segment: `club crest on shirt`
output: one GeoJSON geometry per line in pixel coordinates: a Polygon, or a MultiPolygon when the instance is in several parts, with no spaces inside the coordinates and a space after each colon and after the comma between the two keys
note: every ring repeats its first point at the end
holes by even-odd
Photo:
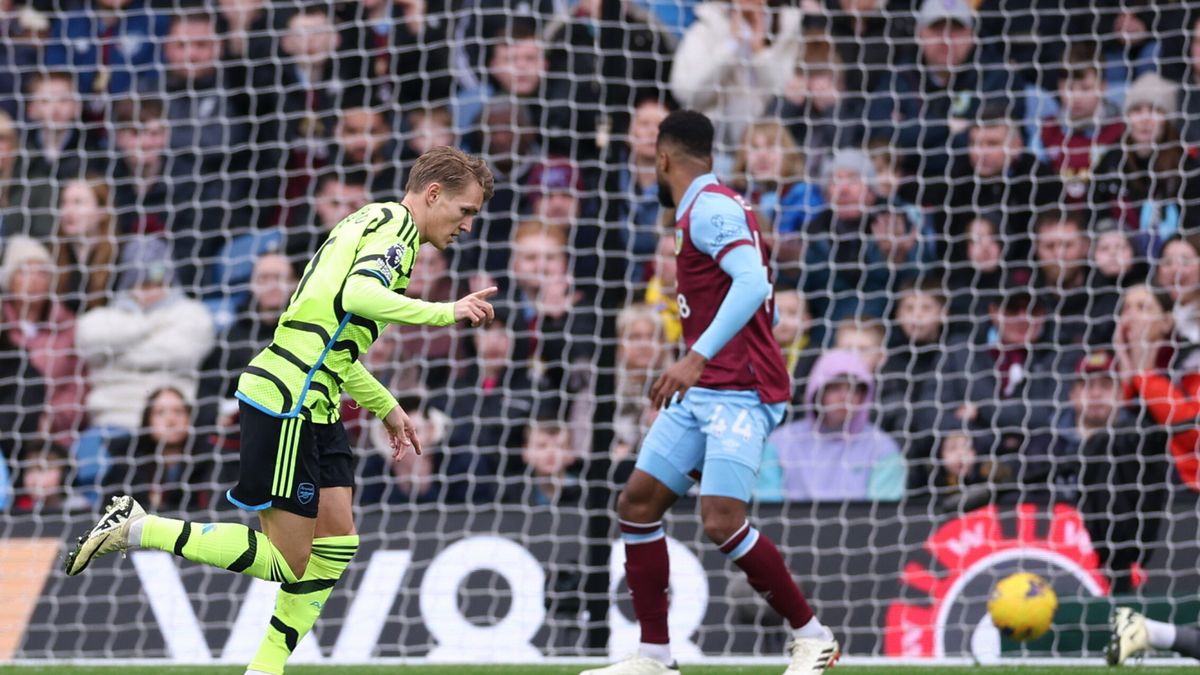
{"type": "Polygon", "coordinates": [[[681,253],[683,245],[683,233],[682,229],[677,228],[675,232],[675,239],[674,252],[677,257],[681,253]]]}

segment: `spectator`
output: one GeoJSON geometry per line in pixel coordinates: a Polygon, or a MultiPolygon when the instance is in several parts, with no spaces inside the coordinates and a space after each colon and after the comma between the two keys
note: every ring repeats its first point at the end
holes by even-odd
{"type": "Polygon", "coordinates": [[[1119,147],[1112,148],[1100,161],[1093,184],[1091,202],[1098,210],[1109,213],[1125,227],[1137,233],[1137,255],[1157,259],[1163,241],[1178,231],[1191,232],[1200,228],[1200,161],[1181,144],[1178,128],[1173,119],[1177,112],[1177,86],[1152,73],[1138,77],[1125,96],[1126,132],[1119,147]]]}
{"type": "Polygon", "coordinates": [[[1050,301],[1044,292],[1031,285],[1030,271],[1018,268],[1008,273],[1000,296],[989,307],[990,322],[980,328],[969,349],[953,350],[947,372],[959,375],[944,383],[940,401],[956,411],[946,419],[942,431],[954,430],[940,445],[944,473],[937,481],[963,484],[980,482],[991,483],[989,489],[1009,490],[1022,477],[1025,464],[1046,450],[1033,447],[1033,439],[1046,437],[1053,428],[1054,409],[1068,397],[1064,384],[1081,354],[1079,348],[1058,346],[1048,339],[1054,332],[1047,315],[1050,301]]]}
{"type": "Polygon", "coordinates": [[[1048,211],[1038,218],[1034,231],[1038,285],[1050,291],[1048,311],[1056,318],[1051,339],[1058,345],[1079,344],[1094,345],[1109,344],[1112,336],[1113,320],[1118,298],[1117,288],[1104,287],[1102,275],[1091,273],[1089,262],[1090,239],[1083,215],[1077,212],[1048,211]]]}
{"type": "Polygon", "coordinates": [[[1177,471],[1184,484],[1200,493],[1200,427],[1195,423],[1200,416],[1200,349],[1175,350],[1170,344],[1174,327],[1172,316],[1173,304],[1168,294],[1145,286],[1135,286],[1126,290],[1122,298],[1114,342],[1117,368],[1126,399],[1143,410],[1156,424],[1168,428],[1170,435],[1169,447],[1177,471]]]}
{"type": "Polygon", "coordinates": [[[1050,453],[1054,486],[1058,500],[1077,504],[1099,555],[1100,562],[1114,584],[1114,592],[1132,592],[1134,584],[1131,567],[1147,560],[1155,546],[1168,498],[1170,465],[1166,449],[1166,434],[1159,430],[1139,429],[1131,413],[1123,407],[1122,386],[1115,369],[1115,359],[1110,352],[1097,351],[1080,360],[1071,390],[1071,404],[1063,409],[1050,453]]]}
{"type": "Polygon", "coordinates": [[[783,351],[788,370],[796,383],[806,380],[819,353],[813,344],[810,334],[811,317],[808,312],[806,300],[799,290],[785,288],[776,288],[773,295],[776,315],[772,333],[783,351]]]}
{"type": "Polygon", "coordinates": [[[907,459],[909,486],[915,489],[928,489],[937,429],[942,427],[943,417],[953,413],[940,400],[941,390],[950,377],[951,351],[964,348],[962,336],[951,331],[947,313],[946,299],[939,284],[930,280],[909,284],[899,292],[895,320],[895,339],[879,372],[879,405],[878,426],[901,444],[907,459]]]}
{"type": "Polygon", "coordinates": [[[371,105],[421,101],[441,102],[447,100],[451,92],[448,34],[450,24],[449,3],[438,0],[414,2],[391,2],[387,0],[366,0],[358,3],[348,3],[341,19],[348,27],[343,30],[342,42],[362,57],[356,61],[359,71],[345,71],[347,81],[365,82],[371,92],[366,101],[371,105]]]}
{"type": "Polygon", "coordinates": [[[674,62],[684,66],[672,69],[670,84],[674,97],[682,106],[700,111],[712,120],[717,130],[715,148],[718,156],[731,157],[747,123],[762,116],[771,97],[782,90],[799,56],[801,44],[801,10],[796,7],[776,7],[763,0],[707,0],[696,7],[696,20],[688,28],[674,55],[674,62]]]}
{"type": "MultiPolygon", "coordinates": [[[[417,158],[434,147],[444,145],[450,146],[457,145],[451,111],[446,107],[427,107],[409,111],[405,116],[405,141],[401,150],[401,156],[404,168],[404,174],[398,186],[407,185],[408,171],[417,158]]],[[[385,193],[375,192],[378,196],[385,193]]]]}
{"type": "Polygon", "coordinates": [[[22,99],[22,74],[32,72],[43,62],[42,53],[50,27],[50,20],[43,13],[28,5],[16,6],[13,0],[0,0],[0,43],[4,44],[4,49],[0,50],[0,111],[11,119],[19,117],[22,99]]]}
{"type": "Polygon", "coordinates": [[[903,153],[905,171],[913,175],[932,177],[943,176],[954,155],[960,154],[967,144],[966,133],[981,107],[990,104],[1006,111],[1009,119],[1024,119],[1023,83],[1015,70],[1007,68],[999,54],[976,41],[975,15],[966,0],[924,0],[917,15],[917,54],[913,63],[897,63],[889,78],[881,81],[876,90],[887,93],[873,98],[868,111],[872,137],[888,139],[903,153]]]}
{"type": "Polygon", "coordinates": [[[564,158],[549,158],[533,166],[529,176],[528,183],[530,190],[527,195],[528,208],[524,210],[543,223],[548,225],[565,227],[569,235],[568,247],[571,257],[570,267],[573,275],[583,287],[591,288],[595,283],[598,267],[597,247],[601,233],[597,218],[598,208],[597,200],[584,194],[585,189],[583,175],[574,161],[564,158]]]}
{"type": "Polygon", "coordinates": [[[1173,317],[1175,333],[1190,346],[1200,346],[1200,240],[1176,236],[1166,242],[1154,275],[1155,287],[1166,291],[1174,303],[1173,317]]]}
{"type": "Polygon", "coordinates": [[[952,259],[947,286],[952,293],[950,303],[950,316],[954,332],[970,332],[979,322],[987,319],[990,305],[995,302],[1001,286],[1004,248],[999,233],[1003,214],[987,212],[973,218],[967,226],[966,235],[966,256],[961,263],[952,259]]]}
{"type": "Polygon", "coordinates": [[[475,250],[482,270],[494,274],[506,270],[509,265],[513,221],[518,211],[521,186],[528,185],[534,160],[541,152],[529,112],[517,104],[500,100],[489,101],[482,115],[483,124],[476,145],[487,160],[495,181],[495,193],[482,210],[476,244],[481,250],[475,250]]]}
{"type": "Polygon", "coordinates": [[[11,209],[3,224],[5,233],[14,234],[22,233],[41,239],[48,238],[53,226],[54,179],[78,174],[87,168],[89,153],[96,152],[98,144],[92,134],[87,132],[81,122],[82,105],[74,86],[76,75],[65,71],[48,71],[32,74],[27,80],[27,92],[25,141],[23,151],[15,161],[11,176],[16,179],[14,189],[9,188],[8,198],[11,209]]]}
{"type": "Polygon", "coordinates": [[[803,179],[810,181],[818,180],[825,172],[825,165],[837,149],[847,147],[861,147],[864,139],[865,98],[861,91],[847,88],[847,69],[828,42],[818,39],[806,41],[794,74],[786,83],[782,97],[771,107],[789,131],[804,159],[803,179]]]}
{"type": "Polygon", "coordinates": [[[113,272],[118,259],[118,245],[114,230],[114,220],[110,205],[110,193],[107,183],[94,177],[69,180],[60,189],[58,224],[52,240],[58,280],[57,293],[61,301],[73,312],[83,312],[107,304],[112,293],[115,279],[113,272]]]}
{"type": "Polygon", "coordinates": [[[832,348],[855,353],[872,374],[877,373],[887,356],[885,325],[880,320],[852,317],[840,321],[836,326],[832,348]]]}
{"type": "Polygon", "coordinates": [[[70,464],[67,450],[55,443],[44,447],[28,445],[17,458],[16,470],[13,483],[15,488],[12,508],[15,513],[54,513],[80,506],[69,498],[69,488],[70,464]]]}
{"type": "Polygon", "coordinates": [[[168,37],[163,47],[166,64],[166,76],[162,88],[166,107],[165,118],[169,123],[169,147],[174,154],[191,156],[197,175],[192,179],[217,184],[210,192],[225,204],[238,205],[248,197],[252,157],[247,145],[250,138],[248,114],[240,97],[231,96],[235,83],[230,79],[231,72],[223,67],[220,60],[221,45],[213,15],[205,11],[186,10],[172,17],[168,37]]]}
{"type": "Polygon", "coordinates": [[[1124,134],[1124,125],[1118,108],[1105,98],[1106,88],[1102,74],[1097,50],[1095,44],[1085,43],[1071,47],[1058,84],[1059,111],[1057,116],[1042,119],[1039,142],[1050,167],[1057,172],[1063,184],[1063,196],[1066,203],[1077,204],[1086,202],[1095,162],[1112,146],[1116,145],[1124,134]]]}
{"type": "Polygon", "coordinates": [[[328,146],[334,131],[336,110],[343,99],[362,99],[362,92],[347,91],[350,83],[362,76],[357,60],[338,53],[343,41],[330,16],[331,5],[313,2],[288,17],[280,43],[280,54],[273,66],[255,69],[254,90],[274,93],[274,97],[260,105],[259,114],[273,119],[276,123],[260,132],[260,140],[270,150],[281,152],[280,161],[285,172],[283,190],[284,203],[277,222],[292,224],[297,221],[292,209],[309,193],[311,176],[328,162],[328,146]]]}
{"type": "Polygon", "coordinates": [[[533,412],[532,386],[525,367],[519,363],[526,359],[522,354],[528,349],[508,325],[510,316],[502,306],[497,306],[497,319],[488,326],[473,333],[472,345],[475,358],[463,361],[462,371],[457,375],[445,411],[455,423],[450,430],[447,442],[448,463],[445,472],[448,483],[445,500],[454,503],[492,503],[497,493],[496,478],[514,472],[515,467],[500,461],[517,453],[524,439],[524,429],[533,412]]]}
{"type": "Polygon", "coordinates": [[[9,330],[0,330],[0,473],[0,501],[4,501],[5,489],[12,487],[8,480],[6,455],[15,457],[26,447],[43,447],[44,434],[40,432],[44,427],[43,414],[46,404],[46,382],[38,376],[27,353],[11,342],[9,330]]]}
{"type": "MultiPolygon", "coordinates": [[[[112,121],[115,127],[115,143],[119,153],[108,174],[113,186],[113,200],[116,213],[116,230],[119,235],[165,235],[171,243],[172,253],[177,268],[176,277],[181,286],[186,287],[201,282],[201,261],[215,255],[222,245],[221,232],[200,232],[200,225],[218,228],[224,217],[202,215],[195,210],[196,198],[207,199],[198,192],[192,160],[168,150],[168,122],[162,100],[155,98],[127,99],[119,100],[112,108],[112,121]]],[[[219,202],[219,195],[208,194],[214,208],[219,202]]]]}
{"type": "Polygon", "coordinates": [[[845,91],[862,94],[871,91],[882,91],[878,84],[887,77],[893,64],[914,62],[913,48],[914,19],[912,11],[896,11],[887,0],[827,0],[823,3],[829,16],[828,32],[844,70],[845,91]]]}
{"type": "Polygon", "coordinates": [[[89,0],[64,13],[56,13],[51,28],[51,36],[45,55],[47,65],[62,68],[77,74],[77,88],[88,103],[90,113],[99,118],[109,103],[109,98],[122,98],[136,89],[138,82],[152,82],[158,78],[163,60],[161,50],[168,32],[169,20],[166,15],[157,14],[142,0],[89,0]]]}
{"type": "Polygon", "coordinates": [[[1102,35],[1108,38],[1103,46],[1104,74],[1110,99],[1120,107],[1131,83],[1144,75],[1156,73],[1160,67],[1175,68],[1163,58],[1162,45],[1155,33],[1171,25],[1171,18],[1179,22],[1174,25],[1180,27],[1182,17],[1166,8],[1156,8],[1147,0],[1133,0],[1132,2],[1109,5],[1097,16],[1077,16],[1076,20],[1085,23],[1087,32],[1093,35],[1102,35]]]}
{"type": "Polygon", "coordinates": [[[116,296],[111,306],[93,309],[80,317],[76,332],[77,346],[90,371],[87,407],[92,426],[115,428],[131,432],[138,427],[142,403],[150,393],[164,386],[176,387],[189,401],[194,398],[197,385],[197,370],[213,343],[212,319],[204,305],[184,296],[174,282],[173,267],[166,244],[159,239],[141,238],[123,246],[116,296]]]}
{"type": "Polygon", "coordinates": [[[1133,243],[1128,231],[1122,228],[1110,218],[1106,218],[1095,226],[1094,242],[1092,247],[1091,266],[1096,276],[1092,285],[1101,289],[1119,289],[1144,281],[1146,275],[1144,262],[1136,260],[1133,243]]]}
{"type": "Polygon", "coordinates": [[[764,228],[782,235],[801,232],[810,219],[818,213],[824,202],[817,187],[806,179],[803,156],[792,137],[778,121],[760,120],[746,127],[735,157],[729,186],[743,195],[756,212],[764,228]]]}
{"type": "MultiPolygon", "coordinates": [[[[240,66],[236,70],[244,71],[248,64],[261,63],[271,59],[272,46],[269,31],[269,19],[264,0],[218,0],[216,8],[219,12],[217,33],[224,37],[222,49],[222,60],[228,64],[240,66]]],[[[247,78],[245,72],[239,72],[234,78],[239,88],[249,82],[254,82],[253,78],[247,78]]]]}
{"type": "Polygon", "coordinates": [[[28,153],[20,151],[17,127],[9,115],[0,109],[0,236],[11,236],[24,233],[38,237],[47,226],[44,221],[52,218],[53,188],[50,181],[44,178],[37,178],[30,170],[28,153]]]}
{"type": "Polygon", "coordinates": [[[348,173],[364,173],[370,193],[380,199],[397,199],[403,191],[403,185],[399,181],[397,161],[398,150],[394,142],[389,139],[389,128],[383,112],[378,109],[355,104],[343,107],[338,113],[335,137],[337,146],[335,163],[338,168],[348,173]]]}
{"type": "Polygon", "coordinates": [[[1183,79],[1182,130],[1181,136],[1184,142],[1190,147],[1200,147],[1200,14],[1196,14],[1192,21],[1189,34],[1186,75],[1183,79]]]}
{"type": "Polygon", "coordinates": [[[660,219],[660,209],[656,171],[658,126],[669,112],[668,106],[655,96],[640,98],[633,111],[626,151],[626,164],[620,168],[619,184],[620,200],[614,200],[615,213],[606,216],[605,221],[621,223],[626,227],[622,234],[625,251],[632,257],[633,269],[628,276],[635,284],[643,282],[648,278],[648,270],[652,267],[660,219]]]}
{"type": "Polygon", "coordinates": [[[665,340],[672,348],[679,344],[682,333],[682,328],[676,291],[676,270],[675,247],[678,240],[677,235],[670,231],[662,231],[659,236],[654,258],[654,274],[647,283],[644,298],[645,303],[655,308],[662,320],[665,340]]]}
{"type": "Polygon", "coordinates": [[[209,508],[216,477],[212,454],[197,435],[192,425],[193,407],[183,392],[170,385],[149,392],[137,431],[125,450],[114,453],[116,460],[105,478],[106,486],[116,494],[131,494],[142,503],[153,507],[156,512],[197,510],[209,508]]]}
{"type": "Polygon", "coordinates": [[[328,170],[318,179],[311,211],[307,211],[297,225],[289,229],[286,236],[285,249],[288,258],[292,260],[298,277],[302,275],[304,267],[328,237],[330,233],[339,222],[370,202],[371,198],[365,174],[359,173],[345,174],[339,171],[328,170]]]}
{"type": "MultiPolygon", "coordinates": [[[[777,454],[782,473],[782,491],[785,498],[794,501],[898,501],[903,495],[905,484],[903,459],[894,441],[868,421],[874,398],[874,378],[866,365],[854,353],[835,349],[825,353],[816,361],[805,391],[805,415],[803,419],[785,424],[770,434],[768,441],[777,454]]],[[[773,467],[765,467],[764,475],[774,474],[773,467]]]]}
{"type": "Polygon", "coordinates": [[[573,270],[568,264],[569,259],[567,234],[564,228],[536,221],[527,221],[519,226],[515,234],[511,276],[514,284],[511,294],[521,338],[529,343],[533,381],[542,404],[536,410],[547,414],[557,405],[561,416],[566,416],[567,398],[580,391],[586,377],[583,371],[594,349],[595,315],[581,302],[585,297],[577,288],[573,270]]]}
{"type": "Polygon", "coordinates": [[[572,437],[568,426],[556,420],[535,420],[526,428],[526,436],[521,452],[521,459],[526,468],[526,483],[516,491],[516,497],[519,501],[534,506],[564,506],[578,502],[582,492],[579,480],[579,455],[572,441],[572,437]]]}
{"type": "Polygon", "coordinates": [[[441,467],[447,457],[444,446],[448,432],[454,422],[436,406],[411,397],[400,404],[410,417],[422,449],[422,453],[408,452],[398,461],[392,461],[394,450],[382,421],[373,418],[368,424],[369,455],[365,457],[361,470],[364,479],[359,499],[361,503],[369,504],[382,502],[389,504],[424,503],[436,501],[441,497],[444,477],[441,467]]]}
{"type": "Polygon", "coordinates": [[[657,412],[649,404],[649,393],[655,377],[664,370],[670,361],[671,351],[664,341],[662,318],[653,306],[642,304],[635,304],[622,309],[617,318],[618,343],[617,348],[617,411],[613,421],[615,441],[611,456],[615,464],[631,459],[657,412]]]}
{"type": "MultiPolygon", "coordinates": [[[[559,157],[552,157],[534,165],[529,175],[526,206],[520,210],[546,223],[567,227],[574,236],[578,234],[576,227],[585,214],[585,201],[582,194],[585,189],[582,174],[571,159],[559,157]]],[[[592,216],[591,204],[587,204],[588,216],[592,216]]]]}
{"type": "MultiPolygon", "coordinates": [[[[550,48],[547,52],[549,63],[569,63],[563,74],[574,82],[572,98],[584,105],[581,117],[591,116],[586,107],[596,106],[609,123],[608,133],[618,137],[626,135],[630,128],[630,105],[641,98],[659,99],[670,80],[676,41],[648,12],[644,3],[628,0],[577,0],[570,14],[561,13],[545,27],[543,33],[550,48]]],[[[596,149],[603,150],[604,141],[598,132],[594,140],[580,134],[572,159],[586,161],[596,155],[596,149]]]]}
{"type": "Polygon", "coordinates": [[[951,243],[948,260],[954,261],[966,259],[962,247],[965,230],[971,219],[982,209],[1003,213],[1000,234],[1005,243],[1005,258],[1017,262],[1028,261],[1031,250],[1032,225],[1039,210],[1060,202],[1062,187],[1055,173],[1026,149],[1020,130],[1004,103],[992,102],[980,109],[976,121],[970,129],[968,152],[957,156],[950,165],[948,182],[931,179],[923,184],[922,197],[925,205],[943,213],[941,231],[946,241],[951,243]]]}
{"type": "Polygon", "coordinates": [[[881,318],[891,311],[892,292],[920,273],[921,268],[933,260],[932,239],[919,214],[899,201],[883,201],[874,190],[873,166],[865,153],[855,150],[841,150],[833,157],[825,190],[829,204],[809,225],[803,285],[817,323],[816,330],[824,339],[827,335],[825,326],[853,316],[881,318]]]}
{"type": "Polygon", "coordinates": [[[43,405],[38,407],[43,417],[38,430],[51,434],[57,441],[69,443],[69,435],[83,425],[85,389],[83,367],[75,351],[75,314],[61,303],[53,292],[55,269],[50,252],[37,241],[18,235],[6,240],[0,275],[0,287],[3,291],[0,318],[7,334],[7,341],[22,353],[30,367],[23,371],[25,383],[43,382],[45,394],[43,405]]]}
{"type": "Polygon", "coordinates": [[[205,422],[212,418],[210,408],[217,400],[232,399],[237,387],[237,378],[253,357],[270,343],[281,316],[298,282],[298,278],[286,256],[280,253],[265,253],[255,261],[250,282],[250,292],[247,305],[239,309],[235,322],[220,338],[215,347],[207,356],[201,368],[203,374],[198,387],[199,414],[198,419],[205,422]]]}
{"type": "Polygon", "coordinates": [[[542,142],[551,155],[589,157],[595,155],[596,105],[595,93],[589,84],[575,81],[557,68],[574,60],[561,58],[552,62],[547,56],[548,45],[538,34],[535,22],[525,17],[517,16],[493,29],[486,41],[488,82],[478,91],[460,93],[457,101],[459,134],[471,133],[482,118],[480,102],[495,99],[525,109],[532,124],[522,126],[534,139],[542,142]]]}

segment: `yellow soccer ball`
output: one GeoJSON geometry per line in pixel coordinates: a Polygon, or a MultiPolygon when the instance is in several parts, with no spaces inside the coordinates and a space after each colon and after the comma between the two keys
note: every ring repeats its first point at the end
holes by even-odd
{"type": "Polygon", "coordinates": [[[1049,630],[1058,604],[1057,595],[1046,579],[1036,574],[1019,571],[998,582],[992,590],[988,603],[988,610],[994,625],[1006,636],[1019,641],[1038,639],[1049,630]]]}

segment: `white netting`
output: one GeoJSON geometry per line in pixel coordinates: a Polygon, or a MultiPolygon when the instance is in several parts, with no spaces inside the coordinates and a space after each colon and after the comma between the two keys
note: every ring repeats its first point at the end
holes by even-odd
{"type": "MultiPolygon", "coordinates": [[[[657,204],[654,140],[659,120],[676,105],[702,110],[717,124],[715,172],[751,202],[772,245],[781,344],[793,374],[794,405],[763,460],[753,522],[777,542],[819,614],[853,656],[986,656],[1019,650],[990,632],[983,609],[992,581],[1019,567],[1050,576],[1062,601],[1056,629],[1028,652],[1093,658],[1105,642],[1110,595],[1177,623],[1196,620],[1200,409],[1200,30],[1187,3],[1136,1],[1104,4],[984,0],[813,0],[777,2],[417,0],[344,3],[19,0],[0,4],[0,582],[14,606],[0,612],[0,658],[164,657],[242,662],[253,652],[272,597],[269,587],[150,553],[99,562],[82,578],[66,580],[54,560],[110,494],[130,490],[155,511],[203,521],[245,517],[222,498],[237,473],[236,376],[266,343],[303,267],[334,224],[369,200],[400,200],[411,163],[426,148],[449,143],[485,156],[498,188],[466,239],[444,253],[423,249],[408,295],[444,301],[493,281],[503,289],[497,328],[390,328],[363,360],[418,419],[428,453],[391,466],[378,423],[347,403],[344,415],[358,454],[357,515],[364,551],[297,658],[348,661],[404,656],[528,662],[545,656],[625,654],[637,639],[610,514],[649,423],[648,385],[679,352],[671,220],[657,204]],[[848,376],[871,381],[863,409],[839,425],[826,386],[848,376]]],[[[787,631],[706,538],[690,497],[670,517],[674,630],[678,656],[778,656],[787,631]]]]}

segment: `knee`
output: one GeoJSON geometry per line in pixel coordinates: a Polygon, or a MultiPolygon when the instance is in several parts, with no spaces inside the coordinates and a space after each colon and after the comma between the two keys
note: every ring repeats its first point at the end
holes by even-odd
{"type": "Polygon", "coordinates": [[[617,507],[618,517],[622,520],[633,523],[652,523],[658,521],[661,517],[651,500],[636,490],[627,489],[619,494],[617,507]]]}
{"type": "Polygon", "coordinates": [[[311,550],[304,550],[306,551],[294,553],[291,555],[285,555],[285,560],[297,580],[301,579],[304,575],[310,560],[311,554],[311,550]]]}
{"type": "Polygon", "coordinates": [[[703,515],[703,526],[706,536],[715,544],[719,546],[729,540],[745,524],[746,519],[744,514],[731,511],[717,510],[707,510],[703,515]]]}

